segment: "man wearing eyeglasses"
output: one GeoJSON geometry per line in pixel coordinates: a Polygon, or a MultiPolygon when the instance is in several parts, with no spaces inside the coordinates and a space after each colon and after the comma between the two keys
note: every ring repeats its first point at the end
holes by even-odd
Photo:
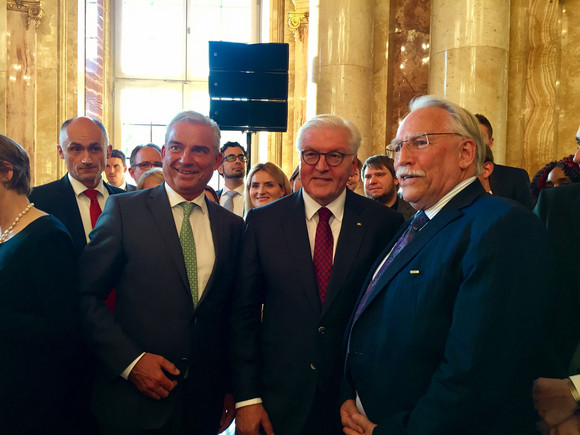
{"type": "Polygon", "coordinates": [[[484,159],[484,145],[476,118],[462,107],[433,96],[423,96],[412,101],[409,114],[400,125],[395,139],[386,149],[393,159],[403,196],[418,212],[385,249],[369,273],[348,329],[345,384],[341,414],[345,434],[486,434],[503,435],[536,433],[536,418],[530,395],[532,381],[543,371],[555,373],[562,369],[556,330],[561,324],[556,312],[562,297],[560,290],[552,287],[554,261],[545,229],[531,212],[506,200],[486,194],[478,178],[484,159]]]}
{"type": "Polygon", "coordinates": [[[300,175],[303,186],[298,192],[248,213],[234,300],[232,326],[232,354],[234,393],[237,409],[237,433],[257,435],[261,429],[268,434],[285,435],[298,434],[327,435],[341,433],[339,410],[339,382],[344,362],[342,345],[346,325],[364,278],[373,261],[404,220],[400,214],[376,202],[358,195],[346,188],[347,180],[356,167],[356,155],[362,139],[354,123],[332,115],[319,115],[302,126],[297,136],[297,149],[300,154],[300,175]]]}
{"type": "Polygon", "coordinates": [[[224,188],[217,191],[220,201],[220,205],[239,216],[243,216],[244,212],[244,179],[246,172],[246,168],[247,154],[245,149],[237,142],[228,141],[221,148],[223,159],[218,171],[224,179],[224,188]]]}
{"type": "Polygon", "coordinates": [[[130,165],[129,172],[131,176],[135,181],[137,185],[142,174],[154,167],[161,168],[162,166],[161,155],[161,151],[160,147],[152,143],[136,146],[132,151],[130,157],[130,165]]]}

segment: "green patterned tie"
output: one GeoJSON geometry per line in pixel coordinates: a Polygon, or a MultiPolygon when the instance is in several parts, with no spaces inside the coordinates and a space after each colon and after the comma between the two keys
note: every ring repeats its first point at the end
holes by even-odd
{"type": "Polygon", "coordinates": [[[190,290],[195,308],[198,301],[198,282],[197,269],[196,248],[191,225],[189,219],[191,212],[196,205],[196,204],[187,201],[180,204],[183,206],[183,220],[180,232],[180,241],[190,286],[190,290]]]}

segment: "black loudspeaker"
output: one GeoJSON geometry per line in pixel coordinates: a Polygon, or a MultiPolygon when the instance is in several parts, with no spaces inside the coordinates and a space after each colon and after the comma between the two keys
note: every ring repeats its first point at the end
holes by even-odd
{"type": "Polygon", "coordinates": [[[215,41],[209,41],[209,71],[210,116],[222,130],[236,130],[252,132],[259,131],[286,132],[287,128],[287,114],[289,49],[288,44],[275,43],[259,44],[249,44],[215,41]]]}

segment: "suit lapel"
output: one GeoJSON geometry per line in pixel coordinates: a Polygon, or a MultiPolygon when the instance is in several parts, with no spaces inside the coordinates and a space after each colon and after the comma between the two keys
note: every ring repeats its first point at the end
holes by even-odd
{"type": "Polygon", "coordinates": [[[68,173],[60,179],[58,195],[62,198],[59,202],[61,209],[61,213],[67,217],[67,228],[75,241],[78,240],[80,245],[82,240],[82,246],[86,245],[86,237],[79,208],[74,190],[68,178],[68,173]]]}
{"type": "MultiPolygon", "coordinates": [[[[471,204],[480,196],[486,194],[480,183],[476,180],[461,191],[440,211],[437,214],[432,221],[428,222],[418,234],[414,238],[411,243],[404,248],[393,260],[386,271],[375,285],[373,291],[366,301],[362,309],[356,309],[361,314],[368,307],[381,291],[385,290],[394,277],[424,248],[427,243],[449,224],[463,215],[461,209],[471,204]]],[[[393,243],[382,253],[381,260],[385,257],[403,232],[399,232],[393,243]]],[[[376,267],[371,269],[371,273],[375,273],[376,267]]],[[[359,318],[356,316],[354,322],[359,318]]]]}
{"type": "Polygon", "coordinates": [[[360,219],[360,215],[364,209],[353,193],[347,190],[344,212],[331,274],[325,301],[322,307],[324,315],[341,289],[341,284],[347,281],[346,279],[350,272],[354,263],[366,230],[365,222],[360,219]]]}
{"type": "Polygon", "coordinates": [[[163,183],[157,187],[153,188],[147,198],[147,205],[156,223],[175,265],[177,268],[185,289],[189,292],[189,283],[186,270],[181,246],[177,232],[175,228],[175,223],[167,195],[163,183]]]}
{"type": "Polygon", "coordinates": [[[311,251],[306,223],[304,203],[302,196],[302,189],[298,193],[294,194],[292,200],[288,202],[288,207],[284,217],[281,221],[285,239],[288,247],[291,259],[291,263],[295,270],[295,275],[300,281],[300,290],[304,292],[312,308],[318,313],[320,312],[320,301],[318,296],[317,285],[315,277],[311,251]]]}

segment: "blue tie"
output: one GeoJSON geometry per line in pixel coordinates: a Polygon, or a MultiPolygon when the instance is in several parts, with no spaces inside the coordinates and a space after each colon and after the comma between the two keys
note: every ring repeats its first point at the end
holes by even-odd
{"type": "Polygon", "coordinates": [[[357,308],[355,315],[354,320],[358,319],[370,296],[374,291],[376,285],[394,259],[411,241],[415,236],[429,220],[429,219],[423,210],[420,210],[414,217],[411,223],[398,240],[391,251],[391,253],[367,288],[357,308]]]}

